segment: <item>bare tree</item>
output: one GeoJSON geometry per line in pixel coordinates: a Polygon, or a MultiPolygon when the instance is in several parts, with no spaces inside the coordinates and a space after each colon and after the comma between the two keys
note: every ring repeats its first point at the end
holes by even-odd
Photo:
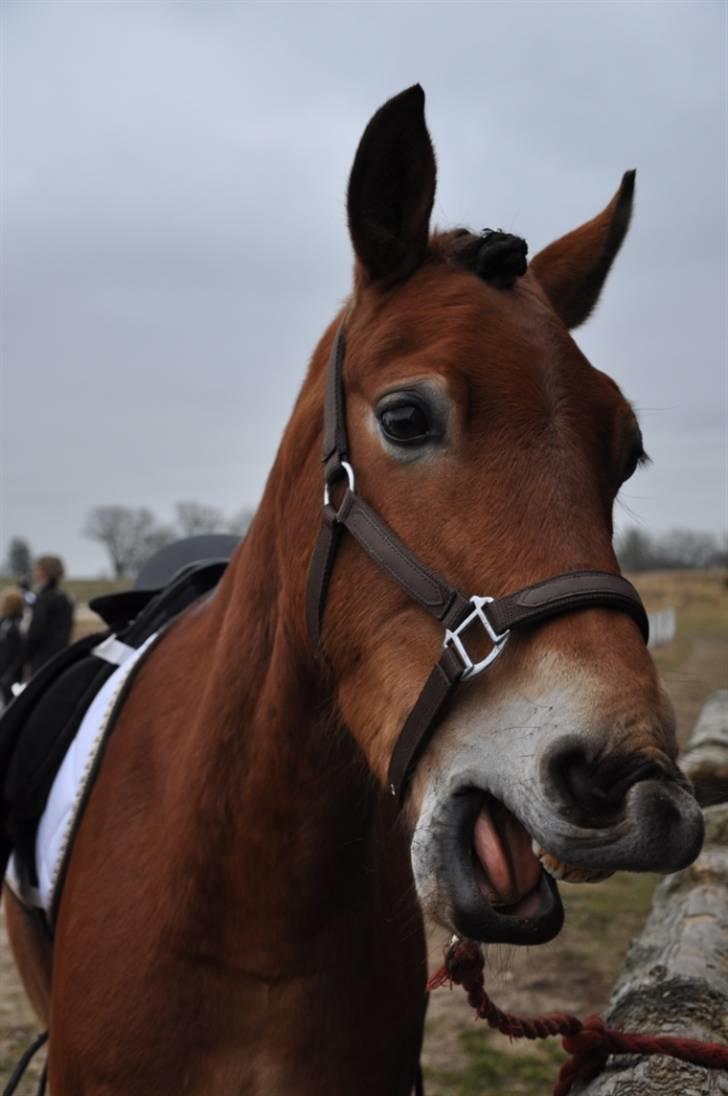
{"type": "Polygon", "coordinates": [[[253,519],[255,513],[253,509],[249,508],[243,508],[232,516],[226,523],[226,530],[243,538],[246,534],[253,519]]]}
{"type": "Polygon", "coordinates": [[[667,568],[706,568],[718,551],[718,545],[716,539],[712,534],[683,529],[673,529],[661,538],[661,548],[663,559],[663,565],[667,568]]]}
{"type": "Polygon", "coordinates": [[[224,531],[226,527],[226,522],[222,511],[215,507],[193,501],[177,502],[175,509],[177,525],[181,536],[186,537],[200,534],[220,532],[224,531]]]}
{"type": "Polygon", "coordinates": [[[721,560],[726,558],[725,546],[721,547],[714,534],[684,529],[675,529],[657,536],[651,536],[634,527],[626,530],[616,541],[616,550],[621,566],[626,570],[634,571],[701,568],[721,565],[721,560]]]}
{"type": "Polygon", "coordinates": [[[716,543],[716,549],[709,562],[709,566],[713,567],[728,568],[728,534],[724,534],[716,543]]]}
{"type": "Polygon", "coordinates": [[[96,506],[88,513],[83,533],[87,536],[100,542],[108,551],[116,577],[134,575],[147,558],[160,548],[175,539],[174,531],[158,524],[152,512],[145,508],[131,508],[118,506],[96,506]]]}
{"type": "Polygon", "coordinates": [[[635,527],[628,529],[618,538],[615,546],[620,565],[625,571],[644,571],[654,569],[659,566],[652,538],[647,534],[635,527]]]}
{"type": "Polygon", "coordinates": [[[8,550],[7,561],[7,568],[9,573],[17,579],[26,578],[30,576],[32,568],[32,555],[30,547],[27,541],[20,537],[13,537],[10,542],[8,550]]]}
{"type": "Polygon", "coordinates": [[[161,549],[180,538],[175,528],[169,525],[155,525],[150,531],[145,539],[141,550],[142,553],[135,570],[137,570],[152,556],[161,549]]]}

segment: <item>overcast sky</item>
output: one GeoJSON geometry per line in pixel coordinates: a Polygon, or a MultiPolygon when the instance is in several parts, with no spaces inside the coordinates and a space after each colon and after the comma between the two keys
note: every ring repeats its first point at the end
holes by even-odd
{"type": "Polygon", "coordinates": [[[94,504],[146,505],[169,521],[175,500],[197,499],[234,511],[257,502],[313,346],[349,288],[351,257],[345,222],[345,189],[355,147],[369,116],[386,98],[418,80],[426,88],[428,121],[439,158],[437,223],[503,227],[526,237],[532,252],[595,214],[609,200],[626,168],[638,168],[636,215],[596,315],[576,337],[593,363],[612,374],[638,409],[653,466],[629,482],[622,499],[645,529],[656,532],[677,525],[719,531],[726,526],[726,6],[722,0],[459,3],[274,3],[144,0],[140,2],[2,0],[2,296],[0,557],[11,535],[25,536],[35,552],[59,552],[74,575],[109,571],[103,550],[80,534],[86,512],[94,504]]]}

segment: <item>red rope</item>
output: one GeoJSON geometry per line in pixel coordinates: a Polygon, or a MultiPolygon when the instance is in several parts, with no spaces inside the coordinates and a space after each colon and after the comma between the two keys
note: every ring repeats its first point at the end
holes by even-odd
{"type": "Polygon", "coordinates": [[[480,945],[472,941],[455,941],[448,950],[445,963],[428,981],[427,990],[434,990],[445,984],[462,985],[478,1017],[486,1021],[489,1026],[512,1038],[537,1039],[560,1035],[563,1047],[571,1056],[562,1067],[552,1096],[567,1096],[575,1082],[587,1083],[601,1072],[611,1053],[632,1053],[644,1055],[663,1054],[709,1069],[728,1069],[728,1046],[669,1036],[631,1034],[608,1028],[599,1016],[589,1016],[583,1021],[567,1013],[555,1013],[529,1018],[519,1017],[500,1010],[489,997],[484,987],[484,958],[480,945]]]}

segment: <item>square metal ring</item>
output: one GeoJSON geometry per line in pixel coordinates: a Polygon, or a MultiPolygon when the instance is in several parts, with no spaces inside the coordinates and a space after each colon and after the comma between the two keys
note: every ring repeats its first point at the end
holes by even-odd
{"type": "Polygon", "coordinates": [[[474,609],[453,629],[446,629],[444,645],[453,647],[464,666],[462,678],[464,680],[477,675],[487,668],[498,656],[505,646],[510,636],[510,629],[498,634],[494,629],[483,607],[495,600],[491,597],[472,596],[469,600],[474,609]],[[463,639],[463,634],[476,622],[480,623],[492,644],[492,648],[483,660],[475,661],[468,651],[463,639]]]}

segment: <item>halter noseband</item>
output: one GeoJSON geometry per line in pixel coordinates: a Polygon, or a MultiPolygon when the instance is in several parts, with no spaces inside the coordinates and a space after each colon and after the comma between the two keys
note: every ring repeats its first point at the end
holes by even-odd
{"type": "Polygon", "coordinates": [[[349,455],[342,373],[346,339],[341,325],[335,337],[327,369],[324,409],[324,434],[322,458],[325,467],[322,524],[310,565],[306,604],[307,627],[314,649],[318,649],[327,592],[341,535],[346,529],[381,568],[445,628],[443,649],[401,731],[391,757],[389,769],[390,790],[401,803],[418,757],[442,716],[447,703],[459,683],[480,674],[497,658],[509,639],[512,630],[533,626],[551,617],[584,608],[603,607],[627,613],[636,621],[646,642],[649,634],[648,618],[636,589],[623,577],[602,571],[576,571],[559,575],[500,598],[463,596],[411,552],[373,509],[355,493],[355,478],[349,455]],[[465,639],[466,632],[476,627],[483,629],[492,646],[487,656],[478,662],[470,655],[465,639]],[[338,509],[330,502],[330,488],[345,477],[346,486],[338,509]]]}

